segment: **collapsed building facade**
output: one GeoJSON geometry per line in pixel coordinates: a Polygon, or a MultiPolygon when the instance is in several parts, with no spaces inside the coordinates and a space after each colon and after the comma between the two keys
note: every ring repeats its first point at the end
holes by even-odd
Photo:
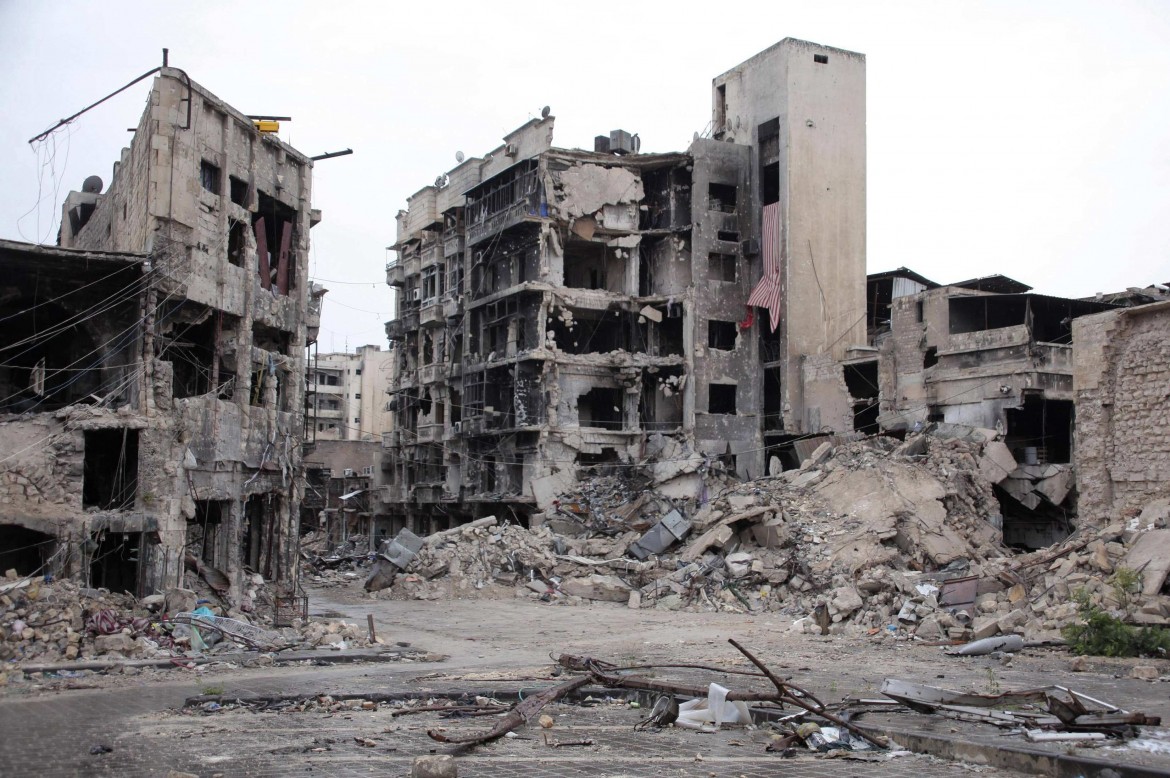
{"type": "Polygon", "coordinates": [[[4,406],[0,421],[0,530],[7,563],[23,574],[45,572],[140,595],[182,585],[185,566],[212,566],[224,574],[237,595],[245,569],[281,583],[295,578],[304,410],[305,348],[319,321],[320,296],[310,290],[307,275],[309,229],[321,218],[310,207],[312,161],[174,69],[163,66],[154,80],[145,112],[105,191],[96,175],[65,201],[58,248],[4,244],[0,316],[8,323],[0,337],[4,406]]]}
{"type": "Polygon", "coordinates": [[[387,267],[387,282],[397,290],[396,318],[386,325],[396,358],[389,407],[394,428],[384,436],[388,486],[382,492],[395,525],[428,531],[500,511],[524,522],[582,476],[652,457],[677,460],[685,451],[747,479],[762,476],[770,458],[796,437],[831,427],[830,410],[849,403],[840,380],[821,388],[817,375],[865,345],[865,60],[861,55],[788,38],[714,80],[710,128],[683,153],[638,154],[639,138],[619,130],[597,139],[593,152],[552,147],[553,117],[529,121],[483,158],[469,158],[412,197],[398,218],[397,257],[387,267]]]}

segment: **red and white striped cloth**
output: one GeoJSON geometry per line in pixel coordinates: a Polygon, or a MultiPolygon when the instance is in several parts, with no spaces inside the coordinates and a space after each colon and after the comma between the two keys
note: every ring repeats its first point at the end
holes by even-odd
{"type": "Polygon", "coordinates": [[[765,308],[769,311],[771,331],[775,331],[779,323],[781,312],[781,274],[780,261],[781,251],[779,202],[764,206],[762,218],[761,243],[761,251],[763,263],[763,275],[752,291],[747,301],[747,305],[765,308]]]}

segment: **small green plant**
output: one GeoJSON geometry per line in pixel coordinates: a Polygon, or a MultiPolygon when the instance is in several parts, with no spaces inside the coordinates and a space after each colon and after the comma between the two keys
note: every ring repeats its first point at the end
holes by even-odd
{"type": "MultiPolygon", "coordinates": [[[[1092,602],[1089,594],[1083,587],[1073,594],[1078,607],[1081,623],[1067,625],[1061,630],[1073,654],[1115,657],[1129,657],[1140,656],[1163,657],[1170,655],[1170,630],[1156,627],[1136,627],[1125,623],[1092,602]]],[[[1115,590],[1126,585],[1127,576],[1115,575],[1113,583],[1115,590]]],[[[1128,603],[1128,593],[1122,604],[1128,603]]]]}
{"type": "Polygon", "coordinates": [[[1002,689],[997,676],[993,668],[986,667],[988,695],[998,695],[1001,693],[1002,689]]]}
{"type": "Polygon", "coordinates": [[[1132,568],[1122,566],[1117,568],[1110,580],[1115,596],[1124,612],[1128,615],[1132,615],[1132,611],[1134,604],[1134,595],[1140,592],[1142,581],[1140,573],[1132,568]]]}
{"type": "Polygon", "coordinates": [[[203,684],[201,687],[201,694],[205,696],[221,696],[224,692],[224,686],[220,684],[203,684]]]}

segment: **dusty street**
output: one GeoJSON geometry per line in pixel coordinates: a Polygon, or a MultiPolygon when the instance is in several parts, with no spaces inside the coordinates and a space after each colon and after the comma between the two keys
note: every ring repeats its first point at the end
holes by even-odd
{"type": "MultiPolygon", "coordinates": [[[[438,727],[457,732],[488,728],[490,720],[444,719],[433,713],[396,718],[393,704],[336,712],[221,706],[182,709],[185,698],[195,695],[410,695],[423,697],[470,693],[503,699],[554,683],[549,653],[588,654],[625,664],[674,661],[743,669],[747,664],[725,641],[731,636],[757,651],[762,660],[829,702],[851,695],[874,696],[884,677],[896,677],[981,692],[1059,682],[1154,715],[1170,715],[1162,685],[1129,679],[1126,661],[1094,661],[1087,672],[1070,673],[1068,655],[1052,650],[1025,651],[1008,665],[989,657],[959,659],[942,655],[941,649],[888,640],[793,634],[784,619],[727,613],[693,614],[633,610],[615,605],[564,607],[524,599],[405,602],[364,599],[359,587],[312,590],[312,614],[362,622],[372,613],[381,639],[448,655],[438,663],[371,663],[255,669],[209,668],[195,683],[187,670],[126,677],[95,690],[38,692],[27,684],[0,702],[0,720],[6,732],[0,753],[9,775],[164,775],[171,769],[202,775],[381,774],[408,775],[413,756],[450,750],[426,738],[425,731],[438,727]],[[90,754],[93,746],[109,746],[109,753],[90,754]]],[[[768,731],[732,729],[709,735],[677,729],[635,735],[631,726],[644,714],[621,700],[599,699],[596,707],[562,704],[549,708],[557,724],[547,732],[534,726],[458,757],[461,775],[769,775],[863,775],[879,769],[888,776],[980,774],[1008,777],[1017,773],[908,755],[877,765],[801,754],[789,761],[764,751],[768,731]],[[553,750],[543,739],[589,740],[593,746],[553,750]]],[[[715,681],[736,689],[736,678],[691,669],[658,674],[699,683],[715,681]]]]}

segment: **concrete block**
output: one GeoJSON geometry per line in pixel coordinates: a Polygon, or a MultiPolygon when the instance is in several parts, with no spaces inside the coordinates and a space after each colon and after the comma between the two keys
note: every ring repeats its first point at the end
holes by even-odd
{"type": "Polygon", "coordinates": [[[429,755],[415,757],[411,770],[411,778],[457,778],[458,774],[456,761],[451,755],[429,755]]]}

